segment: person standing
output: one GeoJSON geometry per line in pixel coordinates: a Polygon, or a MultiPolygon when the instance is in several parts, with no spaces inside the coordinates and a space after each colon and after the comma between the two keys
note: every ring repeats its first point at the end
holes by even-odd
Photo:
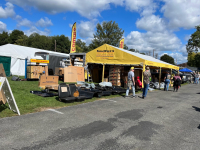
{"type": "Polygon", "coordinates": [[[178,92],[179,87],[180,89],[181,81],[181,76],[180,78],[179,74],[175,74],[177,75],[173,77],[174,82],[173,86],[174,88],[174,93],[176,89],[176,92],[178,92]]]}
{"type": "Polygon", "coordinates": [[[130,71],[128,73],[128,86],[126,92],[126,94],[125,98],[129,96],[129,89],[132,88],[133,98],[137,97],[135,95],[135,86],[134,73],[134,67],[131,67],[130,71]]]}
{"type": "Polygon", "coordinates": [[[149,67],[146,67],[146,69],[143,73],[144,78],[143,82],[144,80],[144,85],[142,97],[144,100],[147,95],[148,90],[149,86],[149,82],[150,82],[149,78],[151,77],[151,73],[150,72],[149,67]]]}
{"type": "Polygon", "coordinates": [[[197,80],[197,84],[199,84],[199,80],[200,76],[199,72],[197,72],[198,77],[197,80]]]}
{"type": "Polygon", "coordinates": [[[165,83],[164,87],[164,91],[168,91],[169,86],[170,82],[171,75],[170,75],[168,71],[164,78],[165,83]]]}

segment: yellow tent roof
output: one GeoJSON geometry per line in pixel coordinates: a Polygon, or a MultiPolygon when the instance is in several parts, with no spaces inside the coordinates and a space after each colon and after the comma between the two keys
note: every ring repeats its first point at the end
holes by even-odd
{"type": "Polygon", "coordinates": [[[91,51],[86,54],[86,63],[90,63],[105,64],[113,64],[118,65],[116,64],[135,65],[140,65],[142,64],[150,66],[168,68],[178,70],[179,70],[179,67],[176,66],[154,58],[153,57],[137,53],[126,50],[116,47],[106,44],[103,45],[91,51]]]}

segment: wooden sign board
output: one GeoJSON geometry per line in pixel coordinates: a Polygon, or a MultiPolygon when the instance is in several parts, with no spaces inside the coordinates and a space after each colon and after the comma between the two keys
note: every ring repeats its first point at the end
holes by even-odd
{"type": "Polygon", "coordinates": [[[6,77],[0,77],[0,88],[1,94],[4,100],[5,100],[5,98],[8,103],[10,109],[15,112],[19,114],[17,115],[20,115],[20,113],[14,97],[8,81],[6,77]]]}

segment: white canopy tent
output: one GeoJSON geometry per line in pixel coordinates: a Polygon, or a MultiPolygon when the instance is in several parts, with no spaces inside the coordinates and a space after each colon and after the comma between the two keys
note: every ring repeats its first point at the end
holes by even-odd
{"type": "Polygon", "coordinates": [[[25,75],[25,60],[26,58],[28,59],[33,58],[42,59],[34,56],[35,52],[45,52],[49,53],[50,57],[52,56],[56,56],[62,58],[69,58],[69,54],[67,54],[56,52],[45,50],[34,48],[22,46],[11,44],[5,44],[7,45],[0,46],[0,56],[12,57],[11,58],[11,62],[10,71],[12,75],[16,75],[23,76],[25,75]]]}

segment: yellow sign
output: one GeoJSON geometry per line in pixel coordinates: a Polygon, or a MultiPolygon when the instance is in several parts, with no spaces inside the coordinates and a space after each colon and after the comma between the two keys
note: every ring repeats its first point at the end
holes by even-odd
{"type": "Polygon", "coordinates": [[[49,60],[41,60],[35,59],[31,59],[30,62],[41,63],[49,63],[49,60]]]}
{"type": "Polygon", "coordinates": [[[96,57],[102,59],[113,59],[114,57],[114,50],[97,50],[96,57]]]}
{"type": "Polygon", "coordinates": [[[122,48],[123,50],[124,46],[124,39],[123,39],[120,41],[119,48],[122,48]]]}
{"type": "Polygon", "coordinates": [[[72,31],[71,40],[71,44],[70,53],[75,53],[76,51],[76,21],[72,27],[72,31]]]}

